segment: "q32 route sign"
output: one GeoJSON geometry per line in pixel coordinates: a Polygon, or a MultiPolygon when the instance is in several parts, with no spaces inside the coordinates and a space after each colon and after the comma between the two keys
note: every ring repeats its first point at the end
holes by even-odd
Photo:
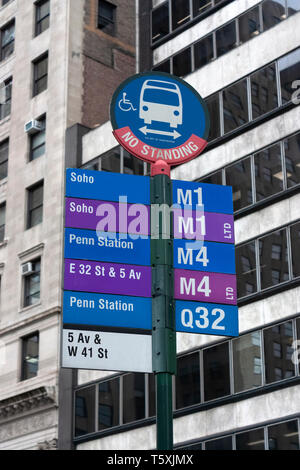
{"type": "Polygon", "coordinates": [[[154,163],[158,160],[163,160],[171,166],[186,162],[198,156],[203,150],[207,144],[207,139],[209,131],[209,117],[206,105],[204,101],[194,88],[193,88],[183,80],[172,75],[159,72],[148,73],[142,74],[137,74],[123,82],[114,93],[110,109],[110,115],[115,137],[122,146],[129,152],[139,158],[150,163],[154,163]]]}
{"type": "Polygon", "coordinates": [[[89,369],[147,372],[152,372],[152,338],[151,279],[149,226],[150,214],[150,183],[147,177],[106,173],[84,170],[68,169],[66,176],[64,295],[63,310],[62,367],[89,369]]]}

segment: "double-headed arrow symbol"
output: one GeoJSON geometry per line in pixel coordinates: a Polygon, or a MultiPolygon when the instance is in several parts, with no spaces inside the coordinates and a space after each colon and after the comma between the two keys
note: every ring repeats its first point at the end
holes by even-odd
{"type": "Polygon", "coordinates": [[[172,138],[176,139],[182,135],[175,130],[174,130],[171,132],[158,130],[152,129],[147,128],[147,126],[145,126],[139,129],[142,133],[146,135],[151,133],[154,134],[164,135],[174,137],[172,138]]]}

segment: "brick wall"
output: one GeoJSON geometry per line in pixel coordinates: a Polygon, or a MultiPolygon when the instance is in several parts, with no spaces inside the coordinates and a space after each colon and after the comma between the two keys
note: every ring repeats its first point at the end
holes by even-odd
{"type": "Polygon", "coordinates": [[[83,47],[84,81],[82,119],[82,124],[91,127],[104,123],[109,119],[109,104],[113,93],[117,86],[124,80],[135,73],[135,0],[110,0],[110,3],[116,5],[116,30],[113,36],[97,28],[98,16],[98,0],[86,0],[85,6],[84,42],[83,47]]]}

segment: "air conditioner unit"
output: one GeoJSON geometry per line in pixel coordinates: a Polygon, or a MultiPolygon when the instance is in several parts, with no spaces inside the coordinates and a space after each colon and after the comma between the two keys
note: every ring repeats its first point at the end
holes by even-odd
{"type": "Polygon", "coordinates": [[[43,123],[37,120],[32,120],[25,124],[24,129],[25,133],[32,134],[41,131],[43,128],[43,123]]]}
{"type": "Polygon", "coordinates": [[[21,267],[22,275],[25,276],[33,273],[33,267],[31,262],[28,262],[24,264],[21,267]]]}

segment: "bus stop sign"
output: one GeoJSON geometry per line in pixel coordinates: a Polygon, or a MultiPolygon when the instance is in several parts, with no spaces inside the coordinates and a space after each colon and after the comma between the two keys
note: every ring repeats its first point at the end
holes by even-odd
{"type": "Polygon", "coordinates": [[[183,80],[172,75],[160,72],[150,72],[134,75],[121,84],[114,93],[111,104],[110,113],[114,136],[120,144],[124,148],[131,154],[149,163],[156,163],[159,159],[171,166],[186,162],[198,156],[204,149],[207,144],[209,129],[209,117],[206,104],[196,90],[183,80]]]}

